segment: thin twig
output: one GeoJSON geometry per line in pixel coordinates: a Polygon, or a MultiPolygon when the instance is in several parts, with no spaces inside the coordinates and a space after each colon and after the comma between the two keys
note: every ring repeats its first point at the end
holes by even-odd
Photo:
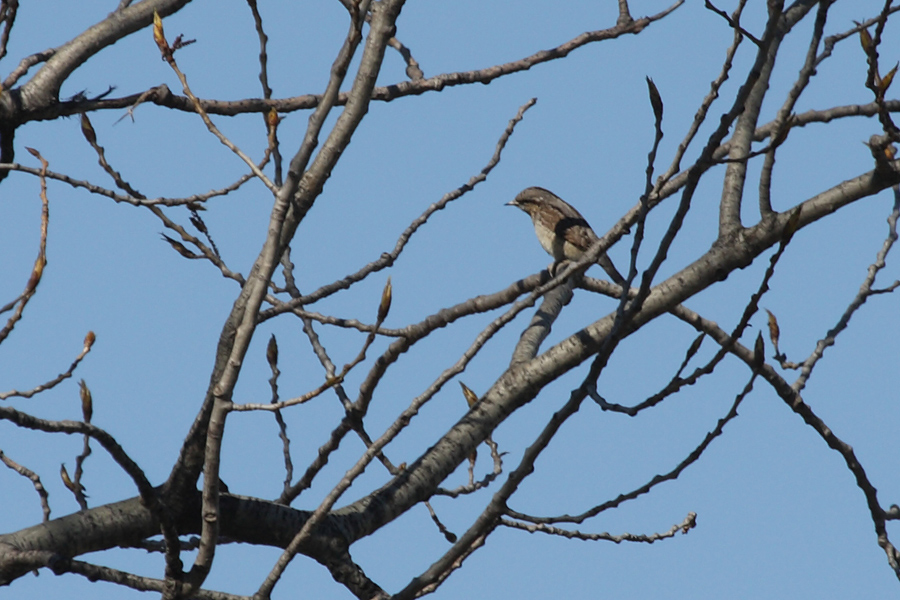
{"type": "Polygon", "coordinates": [[[501,159],[502,153],[516,126],[524,117],[525,112],[535,104],[538,99],[532,98],[518,109],[517,114],[511,119],[497,143],[492,157],[477,175],[472,176],[465,184],[446,194],[438,201],[432,204],[401,233],[391,253],[383,253],[380,258],[370,263],[355,273],[335,282],[322,287],[310,294],[293,299],[280,306],[268,309],[260,313],[260,322],[264,321],[300,306],[318,301],[350,286],[371,274],[393,265],[413,234],[436,212],[445,208],[450,203],[472,190],[475,186],[484,181],[501,159]]]}
{"type": "Polygon", "coordinates": [[[29,152],[41,161],[42,167],[40,176],[40,197],[42,205],[40,231],[39,251],[30,276],[23,291],[19,297],[14,313],[8,320],[6,324],[0,331],[0,343],[2,343],[13,329],[22,316],[26,305],[34,295],[41,280],[44,269],[47,263],[46,251],[49,217],[49,203],[47,195],[46,174],[48,163],[37,150],[28,148],[29,152]]]}
{"type": "Polygon", "coordinates": [[[866,276],[859,290],[837,322],[816,345],[812,353],[801,365],[801,373],[791,386],[798,394],[805,386],[819,360],[823,357],[825,350],[834,344],[837,336],[847,328],[852,317],[871,296],[881,293],[892,291],[900,286],[900,282],[896,281],[883,290],[877,290],[873,288],[877,275],[886,265],[886,258],[898,238],[897,223],[900,216],[900,188],[893,186],[894,202],[892,210],[887,219],[888,227],[888,234],[877,254],[875,261],[868,267],[866,276]]]}
{"type": "MultiPolygon", "coordinates": [[[[278,192],[277,188],[251,159],[225,136],[215,125],[199,100],[191,90],[185,75],[178,66],[172,51],[167,52],[163,51],[163,57],[176,74],[182,85],[183,90],[190,100],[196,112],[201,118],[209,131],[224,145],[245,162],[256,177],[274,193],[278,192]]],[[[158,28],[160,38],[165,42],[161,21],[159,25],[154,24],[154,33],[156,34],[158,28]]]]}
{"type": "Polygon", "coordinates": [[[23,391],[13,390],[6,392],[0,393],[0,400],[5,400],[11,397],[17,397],[30,398],[37,394],[54,387],[66,379],[71,377],[75,370],[90,350],[95,338],[93,332],[89,332],[86,337],[82,350],[74,360],[68,369],[50,381],[41,384],[29,390],[23,391]]]}
{"type": "Polygon", "coordinates": [[[49,522],[51,511],[49,504],[49,495],[42,483],[39,475],[12,460],[0,449],[0,462],[2,462],[8,467],[31,481],[40,499],[43,515],[43,523],[49,522]]]}
{"type": "MultiPolygon", "coordinates": [[[[812,409],[789,383],[768,364],[764,364],[759,368],[759,373],[794,413],[795,413],[821,437],[829,447],[840,454],[854,477],[857,485],[864,494],[875,529],[879,545],[885,551],[889,565],[900,580],[900,553],[890,541],[886,527],[886,521],[890,518],[896,518],[899,511],[886,512],[879,503],[876,489],[869,479],[864,469],[856,457],[852,447],[837,436],[834,432],[812,409]]],[[[703,331],[723,347],[728,346],[729,352],[747,364],[753,366],[756,359],[755,352],[732,340],[730,336],[713,322],[682,306],[678,306],[671,312],[693,326],[699,331],[703,331]]]]}

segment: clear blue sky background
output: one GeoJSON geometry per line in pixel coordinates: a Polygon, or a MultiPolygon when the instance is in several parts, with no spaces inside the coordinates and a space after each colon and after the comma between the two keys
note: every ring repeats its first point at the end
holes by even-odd
{"type": "MultiPolygon", "coordinates": [[[[543,185],[576,205],[599,232],[639,199],[653,130],[644,76],[653,77],[665,102],[665,132],[657,171],[664,171],[718,70],[733,35],[721,19],[693,1],[638,35],[584,47],[568,57],[495,82],[374,104],[293,245],[299,286],[307,292],[378,258],[417,214],[483,168],[507,122],[527,99],[538,97],[489,180],[433,218],[415,237],[394,267],[313,308],[370,322],[387,274],[393,277],[394,304],[386,326],[399,327],[477,294],[495,291],[548,265],[525,215],[503,205],[525,186],[543,185]]],[[[583,531],[649,533],[666,530],[695,510],[698,528],[654,545],[572,541],[501,529],[442,586],[434,598],[885,598],[900,588],[878,545],[863,496],[841,458],[760,382],[723,435],[682,477],[581,527],[583,531]]],[[[21,410],[52,419],[80,419],[77,379],[86,378],[95,398],[94,423],[114,434],[155,484],[164,481],[206,389],[218,335],[238,288],[207,263],[184,260],[158,237],[163,226],[148,212],[51,182],[49,261],[41,287],[14,333],[0,348],[0,390],[30,388],[66,369],[92,329],[98,342],[73,379],[34,399],[12,401],[21,410]]],[[[576,514],[671,469],[713,428],[749,377],[744,367],[727,360],[713,376],[635,420],[585,404],[544,454],[511,506],[534,515],[576,514]]],[[[877,296],[867,303],[817,369],[803,397],[842,439],[853,445],[886,507],[900,497],[895,449],[898,426],[896,296],[877,296]]],[[[510,61],[616,22],[615,2],[460,1],[451,3],[408,2],[397,28],[427,76],[510,61]]],[[[797,234],[762,303],[780,317],[783,349],[793,361],[805,358],[850,302],[885,236],[892,196],[883,192],[797,234]]],[[[245,171],[244,165],[206,132],[198,117],[144,105],[118,124],[124,110],[91,115],[99,140],[116,169],[147,196],[182,196],[225,186],[245,171]]],[[[260,96],[256,33],[244,1],[196,2],[165,21],[167,35],[198,39],[176,56],[199,97],[229,99],[260,96]]],[[[321,91],[346,29],[346,16],[338,1],[260,3],[269,39],[269,81],[277,98],[321,91]]],[[[863,141],[880,129],[876,121],[859,118],[797,130],[779,153],[772,201],[779,211],[873,167],[863,141]]],[[[624,342],[600,380],[601,392],[610,400],[631,405],[653,393],[673,375],[695,333],[673,319],[663,319],[624,342]]],[[[357,563],[382,587],[397,592],[448,548],[422,506],[352,548],[357,563]]],[[[440,331],[403,358],[379,389],[367,425],[374,436],[467,347],[492,314],[440,331]]],[[[235,493],[274,498],[283,480],[280,444],[271,414],[232,414],[224,445],[223,478],[235,493]]],[[[178,80],[159,56],[148,29],[107,49],[71,77],[61,94],[136,93],[163,82],[180,93],[178,80]]],[[[36,178],[14,173],[0,185],[0,304],[20,293],[37,252],[40,203],[36,178]]],[[[264,345],[272,331],[279,337],[282,396],[300,395],[323,380],[298,321],[284,316],[259,328],[235,394],[240,403],[269,400],[264,345]]],[[[5,78],[22,57],[69,40],[115,8],[115,0],[74,2],[23,2],[1,70],[5,78]]],[[[229,267],[245,274],[262,244],[272,198],[253,181],[236,193],[211,203],[204,217],[229,267]]],[[[56,475],[62,461],[72,470],[81,439],[25,432],[0,422],[0,449],[43,476],[55,518],[78,509],[56,475]]],[[[23,147],[39,148],[55,170],[110,186],[74,119],[27,125],[16,135],[17,161],[36,164],[23,147]]],[[[838,45],[798,104],[797,111],[870,101],[860,43],[853,37],[838,45]]],[[[495,432],[508,470],[584,373],[583,367],[549,388],[495,432]]],[[[701,185],[684,230],[660,275],[675,273],[714,242],[722,167],[701,185]]],[[[466,411],[454,382],[432,401],[387,453],[396,464],[413,460],[466,411]]],[[[252,594],[280,552],[237,545],[220,549],[208,588],[252,594]]],[[[762,275],[768,254],[688,304],[730,331],[762,275]]],[[[287,412],[295,466],[303,470],[340,415],[333,395],[287,412]]],[[[17,598],[133,598],[135,591],[44,572],[18,580],[5,594],[17,598]]],[[[0,532],[14,531],[40,521],[40,507],[29,481],[0,468],[0,532]]],[[[274,597],[350,598],[320,566],[298,556],[274,597]]],[[[499,334],[460,378],[480,394],[498,377],[529,314],[499,334]]],[[[133,484],[96,446],[84,476],[92,507],[135,495],[133,484]]],[[[802,63],[812,19],[784,44],[762,120],[772,118],[802,63]]],[[[611,310],[611,302],[580,292],[553,329],[555,342],[611,310]]],[[[313,509],[360,453],[361,443],[349,439],[328,470],[294,506],[313,509]]],[[[447,528],[460,535],[494,492],[433,502],[447,528]]],[[[254,157],[262,156],[265,129],[259,116],[215,120],[228,136],[254,157]]],[[[163,559],[132,549],[84,559],[160,578],[163,559]]],[[[881,1],[838,1],[827,22],[830,35],[878,12],[881,1]]],[[[360,335],[319,326],[323,341],[338,366],[352,359],[361,344],[360,335]]],[[[278,130],[284,154],[294,154],[308,115],[294,112],[278,130]]],[[[346,493],[341,506],[388,480],[377,463],[346,493]]],[[[733,95],[754,55],[746,41],[722,97],[733,95]]],[[[379,83],[404,80],[402,59],[390,50],[379,83]]],[[[649,223],[649,240],[658,239],[673,208],[662,207],[649,223]]],[[[745,25],[758,33],[765,3],[750,2],[745,25]]],[[[661,11],[665,1],[632,2],[635,17],[661,11]]],[[[627,239],[610,253],[622,269],[628,259],[627,239]]],[[[746,224],[755,218],[754,183],[748,185],[746,224]]],[[[885,66],[900,58],[893,41],[882,48],[885,66]]],[[[365,372],[359,368],[346,381],[351,394],[365,372]]],[[[899,277],[891,259],[882,284],[899,277]]],[[[766,328],[762,313],[747,338],[766,328]]],[[[710,123],[730,105],[714,104],[710,123]]],[[[187,225],[186,210],[167,213],[187,225]]],[[[897,41],[897,26],[888,26],[886,39],[897,41]]],[[[478,469],[491,467],[483,448],[478,469]]],[[[446,485],[464,483],[462,469],[446,485]]]]}

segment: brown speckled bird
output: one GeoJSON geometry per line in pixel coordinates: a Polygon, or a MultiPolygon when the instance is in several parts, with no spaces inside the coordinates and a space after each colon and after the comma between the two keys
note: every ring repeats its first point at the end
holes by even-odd
{"type": "MultiPolygon", "coordinates": [[[[531,217],[540,244],[554,259],[556,263],[565,260],[578,261],[588,249],[598,242],[598,238],[585,219],[576,209],[548,190],[538,187],[529,187],[518,194],[508,205],[518,207],[531,217]]],[[[607,255],[603,252],[597,261],[615,283],[624,286],[625,280],[615,267],[607,255]]]]}

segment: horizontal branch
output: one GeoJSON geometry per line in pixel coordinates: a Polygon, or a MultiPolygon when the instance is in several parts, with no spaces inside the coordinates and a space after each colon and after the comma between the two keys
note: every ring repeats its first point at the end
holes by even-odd
{"type": "Polygon", "coordinates": [[[141,469],[127,454],[111,434],[100,428],[86,422],[65,420],[57,421],[42,419],[14,409],[10,407],[0,406],[0,420],[7,420],[22,428],[54,433],[77,434],[83,434],[97,440],[100,444],[133,480],[145,501],[151,502],[155,496],[154,490],[141,469]]]}
{"type": "Polygon", "coordinates": [[[690,529],[696,527],[696,513],[690,512],[682,522],[674,525],[668,530],[662,533],[644,534],[637,534],[625,533],[616,535],[607,533],[585,533],[575,530],[567,530],[544,524],[524,523],[504,518],[500,520],[500,524],[507,527],[526,531],[530,533],[539,532],[571,539],[590,541],[606,540],[617,543],[626,542],[635,542],[652,543],[656,541],[673,537],[680,531],[686,535],[690,529]]]}
{"type": "MultiPolygon", "coordinates": [[[[476,83],[487,84],[495,79],[527,70],[536,65],[563,58],[575,50],[592,43],[614,39],[626,35],[638,34],[649,25],[665,17],[683,4],[684,0],[677,0],[674,4],[655,15],[644,17],[606,29],[585,32],[556,47],[538,52],[518,60],[477,70],[447,73],[424,79],[411,80],[374,88],[371,95],[372,100],[388,102],[399,98],[441,91],[445,88],[476,83]]],[[[64,102],[44,110],[50,114],[37,113],[34,118],[44,119],[90,111],[128,108],[142,100],[165,107],[186,112],[196,112],[190,98],[172,93],[166,85],[160,85],[147,91],[119,98],[84,101],[64,102]]],[[[316,108],[323,97],[318,94],[307,94],[283,99],[273,99],[254,98],[231,101],[207,100],[199,99],[200,104],[208,114],[232,116],[248,113],[266,113],[272,109],[285,113],[316,108]]],[[[346,104],[350,92],[341,92],[334,103],[338,106],[346,104]]]]}

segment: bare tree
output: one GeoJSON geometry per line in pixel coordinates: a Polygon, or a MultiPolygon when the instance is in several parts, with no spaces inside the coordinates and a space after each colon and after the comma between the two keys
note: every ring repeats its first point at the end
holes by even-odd
{"type": "MultiPolygon", "coordinates": [[[[84,452],[60,475],[82,510],[52,520],[45,477],[29,469],[30,456],[0,456],[6,465],[34,482],[45,522],[0,536],[0,584],[11,585],[30,572],[45,568],[174,598],[238,598],[204,586],[223,543],[257,544],[283,549],[252,597],[267,599],[298,554],[317,562],[357,598],[412,598],[434,591],[501,527],[579,539],[652,542],[694,529],[697,515],[688,512],[664,532],[616,535],[585,530],[590,519],[650,492],[695,464],[732,419],[754,386],[767,386],[843,460],[864,498],[888,567],[900,578],[900,555],[888,537],[887,525],[900,511],[883,505],[855,452],[816,414],[801,394],[821,358],[869,297],[896,289],[897,284],[875,285],[897,235],[899,164],[892,149],[900,134],[891,117],[900,107],[888,94],[896,69],[884,68],[885,30],[896,9],[889,0],[881,11],[828,36],[825,23],[833,2],[798,0],[790,4],[769,0],[762,24],[747,25],[742,0],[730,12],[705,3],[733,38],[716,77],[671,156],[661,156],[666,98],[648,78],[647,127],[656,130],[647,161],[643,195],[581,256],[480,295],[440,307],[418,321],[392,311],[392,285],[386,274],[430,218],[486,180],[534,101],[526,99],[500,136],[490,160],[464,184],[448,192],[409,223],[391,250],[309,292],[291,257],[299,225],[310,221],[325,186],[373,105],[501,79],[547,62],[564,61],[572,51],[590,44],[614,44],[631,33],[640,41],[681,9],[682,0],[651,16],[634,18],[625,0],[618,0],[618,18],[605,29],[585,32],[556,47],[486,68],[427,76],[403,41],[402,0],[343,0],[347,30],[324,90],[278,99],[269,86],[266,25],[255,0],[247,0],[258,37],[261,97],[242,100],[203,99],[191,87],[192,74],[179,66],[180,58],[203,44],[201,31],[175,37],[163,25],[189,3],[182,0],[122,1],[112,13],[70,41],[21,59],[0,87],[0,178],[36,177],[43,206],[39,255],[22,292],[8,302],[0,343],[16,344],[10,334],[26,315],[44,274],[52,197],[46,184],[53,181],[150,212],[164,226],[164,241],[184,258],[207,263],[236,285],[232,306],[209,358],[214,360],[208,387],[165,482],[153,482],[119,437],[93,422],[94,399],[87,383],[80,381],[81,421],[41,418],[28,402],[74,376],[96,342],[92,332],[68,370],[28,389],[1,392],[0,417],[17,429],[82,435],[84,452]],[[534,515],[511,509],[511,501],[564,424],[588,401],[605,411],[643,417],[730,361],[744,365],[746,375],[714,429],[665,471],[576,515],[534,515]],[[780,349],[778,316],[768,313],[768,341],[748,329],[796,232],[891,188],[895,198],[884,243],[844,313],[805,359],[790,358],[780,349]],[[149,106],[193,117],[243,162],[246,173],[209,192],[166,197],[143,194],[129,176],[120,172],[90,116],[110,111],[137,119],[149,106]],[[784,207],[772,199],[776,157],[805,152],[794,133],[811,123],[826,127],[862,115],[879,128],[868,142],[872,168],[784,207]],[[697,332],[693,342],[668,348],[681,365],[661,389],[634,405],[619,404],[603,396],[597,382],[622,342],[652,323],[675,317],[697,332]],[[354,545],[422,504],[450,546],[404,587],[392,590],[367,575],[350,554],[354,545]],[[146,36],[148,29],[182,89],[159,85],[128,95],[79,93],[64,100],[59,93],[73,72],[132,34],[146,36]],[[284,482],[278,497],[233,495],[225,485],[223,445],[236,422],[254,411],[274,414],[283,448],[284,482]],[[389,454],[416,415],[522,314],[531,316],[505,359],[492,354],[493,383],[479,391],[460,383],[468,409],[451,427],[432,431],[430,445],[411,460],[396,465],[389,454]],[[404,403],[372,403],[377,396],[393,396],[389,376],[407,352],[444,329],[482,315],[492,315],[463,353],[429,375],[431,383],[404,403]],[[796,112],[797,103],[837,45],[859,41],[868,60],[869,104],[796,112]],[[246,272],[229,263],[204,210],[227,210],[221,201],[246,184],[269,198],[267,225],[260,231],[245,230],[262,248],[246,272]],[[114,186],[54,170],[39,148],[21,147],[16,132],[35,121],[65,122],[64,117],[79,117],[85,142],[72,153],[92,152],[114,186]],[[285,399],[277,334],[265,340],[264,326],[298,319],[321,372],[318,383],[285,399]],[[579,375],[565,402],[519,448],[504,447],[492,436],[504,421],[570,372],[579,375]],[[753,294],[732,300],[742,316],[726,327],[685,304],[757,260],[767,264],[753,294]],[[713,246],[674,267],[668,255],[694,211],[700,184],[721,189],[713,246]],[[85,459],[100,445],[138,489],[114,503],[91,507],[82,482],[85,459]],[[336,421],[316,423],[318,451],[310,455],[293,452],[289,418],[336,396],[342,413],[336,421]],[[150,549],[164,557],[155,578],[115,569],[79,557],[116,548],[150,549]],[[235,392],[252,344],[264,345],[272,396],[264,402],[245,402],[235,392]],[[581,314],[575,332],[549,346],[550,330],[575,294],[610,298],[606,314],[581,314]],[[263,151],[255,153],[231,140],[216,123],[248,113],[264,117],[263,151]],[[624,286],[588,277],[584,271],[617,243],[630,248],[624,286]],[[774,85],[772,74],[784,40],[805,36],[806,59],[790,86],[774,85]],[[434,497],[474,499],[480,507],[461,532],[453,533],[430,502],[434,497]],[[330,313],[326,302],[374,280],[383,289],[350,319],[330,313]],[[355,356],[343,365],[318,338],[322,328],[340,328],[359,337],[355,356]],[[330,461],[342,473],[309,511],[291,507],[322,479],[330,461]],[[396,51],[405,62],[408,79],[378,86],[382,65],[396,51]],[[305,132],[284,136],[284,116],[309,111],[305,132]],[[649,217],[667,214],[661,234],[648,234],[649,217]],[[463,465],[469,479],[456,487],[441,487],[463,465]],[[350,459],[346,448],[355,436],[365,448],[350,459]],[[778,107],[772,120],[762,121],[765,100],[778,107]],[[381,479],[361,478],[377,462],[381,479]],[[359,378],[357,392],[346,385],[349,377],[359,378]],[[406,324],[387,328],[388,315],[406,324]],[[191,565],[184,560],[188,550],[197,550],[191,565]]],[[[18,1],[0,2],[0,58],[14,35],[18,1]]]]}

